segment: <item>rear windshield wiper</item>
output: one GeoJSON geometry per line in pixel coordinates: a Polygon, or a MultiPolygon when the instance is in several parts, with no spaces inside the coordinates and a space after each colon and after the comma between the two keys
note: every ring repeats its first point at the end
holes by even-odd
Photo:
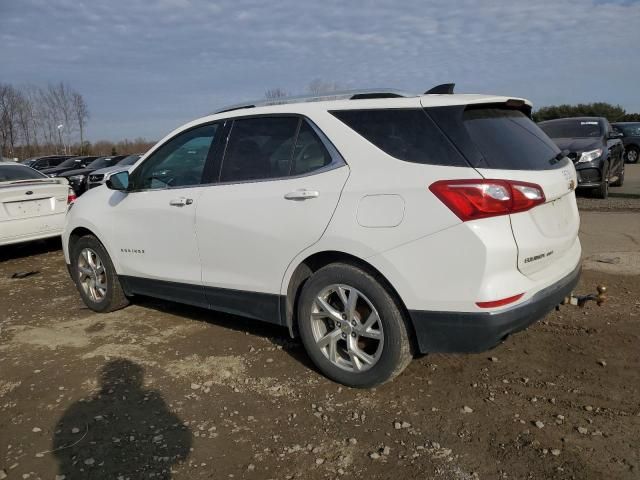
{"type": "Polygon", "coordinates": [[[564,149],[548,161],[552,165],[553,165],[557,163],[561,160],[565,158],[570,153],[569,150],[564,149]]]}

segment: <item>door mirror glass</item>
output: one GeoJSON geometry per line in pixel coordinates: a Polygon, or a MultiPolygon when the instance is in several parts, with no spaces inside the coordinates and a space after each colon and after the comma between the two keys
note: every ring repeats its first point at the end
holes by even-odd
{"type": "Polygon", "coordinates": [[[129,184],[129,175],[128,171],[124,171],[113,174],[106,181],[106,186],[110,189],[120,191],[127,191],[129,184]]]}

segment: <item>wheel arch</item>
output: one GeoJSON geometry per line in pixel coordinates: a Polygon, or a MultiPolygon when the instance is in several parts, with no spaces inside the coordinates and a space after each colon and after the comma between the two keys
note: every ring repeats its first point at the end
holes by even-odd
{"type": "Polygon", "coordinates": [[[409,317],[408,311],[398,292],[382,272],[365,260],[349,253],[333,250],[326,250],[313,253],[298,263],[290,277],[287,285],[286,294],[283,298],[281,306],[281,317],[288,328],[292,337],[297,337],[297,318],[296,314],[299,296],[306,280],[310,278],[313,273],[327,265],[334,263],[346,263],[360,268],[374,276],[387,290],[395,300],[402,313],[407,325],[412,342],[415,342],[415,331],[409,317]]]}
{"type": "Polygon", "coordinates": [[[78,225],[73,228],[68,235],[66,248],[69,256],[69,261],[70,261],[73,248],[77,241],[84,236],[91,235],[98,239],[108,254],[116,272],[120,272],[118,259],[110,247],[104,241],[100,234],[97,233],[97,229],[90,226],[82,225],[78,225]]]}

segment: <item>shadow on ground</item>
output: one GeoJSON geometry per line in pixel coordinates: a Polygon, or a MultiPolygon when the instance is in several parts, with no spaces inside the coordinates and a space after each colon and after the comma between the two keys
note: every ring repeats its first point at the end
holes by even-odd
{"type": "Polygon", "coordinates": [[[282,350],[307,368],[318,371],[306,353],[299,338],[292,339],[287,328],[274,324],[226,313],[148,297],[136,296],[131,299],[136,305],[157,311],[187,318],[193,320],[203,322],[265,338],[270,341],[273,345],[282,347],[282,350]]]}
{"type": "Polygon", "coordinates": [[[170,479],[172,467],[187,459],[191,446],[191,432],[175,414],[171,413],[159,392],[143,388],[144,371],[142,367],[128,360],[119,359],[108,362],[101,371],[100,391],[88,398],[81,399],[68,408],[56,426],[52,449],[58,464],[59,475],[64,475],[65,480],[78,479],[134,479],[141,478],[170,479]]]}
{"type": "Polygon", "coordinates": [[[0,247],[0,262],[15,259],[24,258],[36,255],[47,253],[54,251],[61,250],[62,246],[60,237],[49,239],[41,240],[10,245],[0,247]]]}

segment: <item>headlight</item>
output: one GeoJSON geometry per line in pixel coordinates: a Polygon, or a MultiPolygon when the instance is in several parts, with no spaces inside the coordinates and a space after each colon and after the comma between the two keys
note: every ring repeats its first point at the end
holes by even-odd
{"type": "Polygon", "coordinates": [[[69,177],[69,181],[74,182],[82,182],[84,179],[84,175],[74,175],[69,177]]]}
{"type": "Polygon", "coordinates": [[[601,156],[603,151],[602,149],[594,149],[596,150],[587,151],[582,153],[577,163],[586,163],[595,160],[601,156]]]}

